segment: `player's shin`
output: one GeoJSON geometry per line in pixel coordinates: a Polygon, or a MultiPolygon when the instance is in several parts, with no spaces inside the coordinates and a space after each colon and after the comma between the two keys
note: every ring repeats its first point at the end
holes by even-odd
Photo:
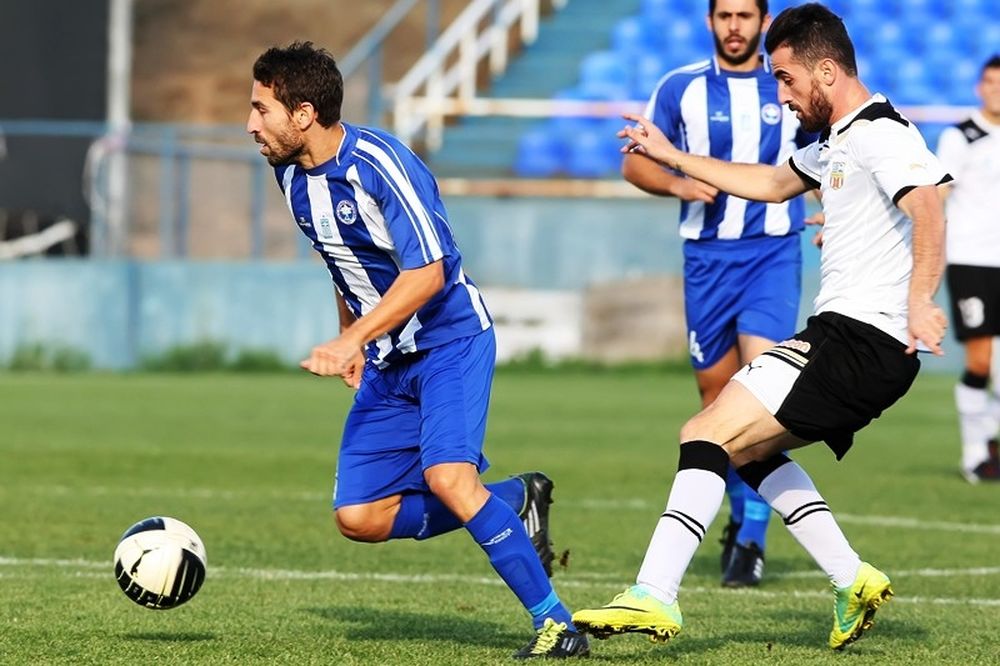
{"type": "Polygon", "coordinates": [[[851,547],[822,496],[818,492],[810,478],[800,466],[782,453],[765,461],[751,462],[739,468],[738,472],[782,518],[792,535],[813,558],[821,569],[825,572],[836,587],[841,588],[852,584],[861,564],[860,558],[851,547]]]}
{"type": "MultiPolygon", "coordinates": [[[[450,532],[462,526],[461,522],[444,504],[439,498],[429,492],[403,494],[400,505],[393,524],[389,539],[411,538],[421,540],[450,532]]],[[[514,477],[502,481],[485,485],[486,489],[509,506],[516,512],[520,511],[524,500],[524,484],[521,479],[514,477]]]]}
{"type": "Polygon", "coordinates": [[[704,538],[706,530],[720,509],[725,490],[725,482],[729,461],[728,455],[719,445],[705,441],[692,441],[681,444],[678,468],[665,510],[655,529],[637,578],[637,583],[662,602],[669,604],[675,601],[681,580],[698,546],[704,538]]]}
{"type": "Polygon", "coordinates": [[[570,614],[556,594],[552,586],[518,515],[508,504],[491,494],[485,505],[465,526],[470,533],[487,555],[492,566],[532,616],[535,629],[541,628],[547,617],[573,628],[570,614]]]}

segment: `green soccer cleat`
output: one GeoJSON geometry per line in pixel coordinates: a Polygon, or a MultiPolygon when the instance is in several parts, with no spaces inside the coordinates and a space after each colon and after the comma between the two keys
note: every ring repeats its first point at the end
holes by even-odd
{"type": "Polygon", "coordinates": [[[575,657],[583,657],[589,655],[589,643],[586,636],[579,632],[571,630],[566,623],[557,623],[551,618],[546,618],[542,626],[537,632],[533,640],[513,655],[514,659],[548,658],[561,659],[575,657]]]}
{"type": "Polygon", "coordinates": [[[578,610],[573,616],[573,622],[580,631],[588,633],[599,639],[604,639],[612,635],[627,633],[648,633],[652,642],[665,642],[675,636],[681,630],[683,619],[677,602],[666,604],[650,595],[639,585],[634,585],[615,597],[610,603],[600,608],[578,610]]]}
{"type": "Polygon", "coordinates": [[[834,588],[835,597],[834,622],[829,639],[829,645],[832,649],[839,650],[859,639],[874,623],[873,619],[877,610],[894,595],[889,578],[882,572],[867,563],[863,562],[852,585],[844,588],[834,588]]]}

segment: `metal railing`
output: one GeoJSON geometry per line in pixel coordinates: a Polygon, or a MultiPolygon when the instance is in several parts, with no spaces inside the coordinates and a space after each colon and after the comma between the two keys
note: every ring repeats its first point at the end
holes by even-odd
{"type": "Polygon", "coordinates": [[[442,34],[434,44],[396,84],[393,94],[394,130],[404,142],[413,143],[422,131],[427,149],[435,150],[441,147],[445,114],[435,105],[449,99],[468,100],[476,96],[479,62],[487,57],[490,74],[495,77],[505,71],[509,56],[509,33],[514,24],[520,22],[520,41],[527,45],[537,39],[540,8],[539,0],[474,0],[442,34]]]}
{"type": "MultiPolygon", "coordinates": [[[[338,64],[342,75],[345,80],[349,78],[367,62],[368,91],[367,96],[367,115],[369,124],[381,125],[384,105],[384,83],[383,68],[385,44],[391,34],[405,19],[421,0],[398,0],[378,22],[351,50],[338,64]]],[[[438,37],[440,20],[440,0],[423,0],[426,4],[426,49],[430,49],[438,37]]]]}

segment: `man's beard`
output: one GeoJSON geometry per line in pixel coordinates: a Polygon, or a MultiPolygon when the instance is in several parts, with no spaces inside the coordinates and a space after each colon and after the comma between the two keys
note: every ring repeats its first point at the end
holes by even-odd
{"type": "Polygon", "coordinates": [[[808,132],[820,132],[829,127],[833,109],[829,100],[824,94],[822,89],[817,81],[813,80],[811,85],[810,104],[809,113],[804,109],[800,109],[801,114],[800,123],[803,129],[808,132]]]}
{"type": "Polygon", "coordinates": [[[289,164],[296,161],[298,157],[302,154],[304,148],[304,144],[301,138],[293,130],[289,129],[276,136],[273,141],[267,144],[271,153],[265,157],[271,166],[280,166],[289,164]]]}
{"type": "Polygon", "coordinates": [[[756,35],[748,41],[746,50],[742,53],[735,55],[730,55],[725,49],[724,41],[719,39],[718,35],[713,31],[713,38],[717,55],[728,64],[734,66],[742,65],[752,57],[757,57],[761,34],[756,35]]]}

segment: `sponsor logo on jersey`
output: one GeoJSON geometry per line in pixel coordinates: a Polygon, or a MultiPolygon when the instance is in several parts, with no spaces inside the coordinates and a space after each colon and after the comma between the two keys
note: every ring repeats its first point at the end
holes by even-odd
{"type": "Polygon", "coordinates": [[[357,210],[353,201],[349,200],[341,200],[336,207],[336,215],[338,220],[342,223],[348,225],[354,223],[357,218],[357,210]]]}
{"type": "Polygon", "coordinates": [[[311,226],[310,224],[305,217],[299,217],[297,221],[298,225],[305,228],[309,228],[311,226]]]}
{"type": "Polygon", "coordinates": [[[729,122],[731,118],[727,114],[720,110],[715,110],[712,114],[709,119],[712,122],[729,122]]]}
{"type": "Polygon", "coordinates": [[[845,162],[833,162],[830,178],[830,185],[832,189],[839,190],[843,186],[845,178],[845,162]]]}
{"type": "Polygon", "coordinates": [[[319,217],[317,231],[320,239],[325,240],[329,240],[333,239],[332,222],[330,218],[324,213],[319,217]]]}
{"type": "Polygon", "coordinates": [[[780,122],[782,115],[781,109],[777,104],[771,103],[766,103],[761,109],[761,117],[764,122],[769,125],[775,125],[780,122]]]}

